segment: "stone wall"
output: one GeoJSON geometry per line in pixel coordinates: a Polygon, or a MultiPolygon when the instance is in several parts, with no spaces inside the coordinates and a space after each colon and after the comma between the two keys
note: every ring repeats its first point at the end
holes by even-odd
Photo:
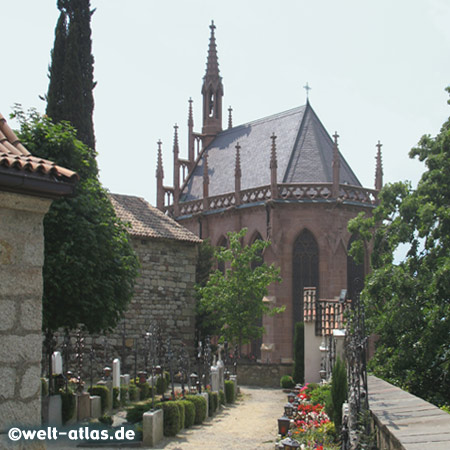
{"type": "Polygon", "coordinates": [[[41,425],[40,379],[41,363],[42,292],[43,287],[42,270],[44,254],[43,218],[51,203],[51,200],[11,193],[0,192],[0,370],[0,434],[13,425],[41,425]]]}
{"type": "Polygon", "coordinates": [[[243,385],[265,387],[269,387],[280,388],[280,380],[283,375],[291,375],[293,371],[293,365],[284,363],[277,364],[247,363],[239,362],[237,368],[237,377],[239,385],[243,385]]]}
{"type": "MultiPolygon", "coordinates": [[[[195,302],[194,293],[195,275],[198,253],[197,244],[175,240],[145,239],[132,237],[133,247],[140,261],[140,274],[135,283],[135,294],[125,314],[124,319],[113,332],[107,334],[109,360],[111,365],[114,357],[122,358],[125,343],[126,351],[125,364],[122,364],[122,373],[134,371],[134,353],[136,338],[138,341],[138,371],[143,368],[142,362],[144,358],[144,336],[152,323],[159,322],[162,328],[164,339],[171,337],[174,350],[178,349],[182,341],[186,346],[188,351],[193,355],[195,342],[195,302]]],[[[102,358],[104,337],[98,336],[86,339],[86,348],[89,348],[93,338],[98,347],[100,360],[102,358]]]]}

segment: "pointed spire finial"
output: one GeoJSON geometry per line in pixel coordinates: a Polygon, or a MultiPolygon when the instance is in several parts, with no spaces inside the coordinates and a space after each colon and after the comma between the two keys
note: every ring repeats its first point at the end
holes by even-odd
{"type": "Polygon", "coordinates": [[[334,140],[333,156],[332,167],[333,172],[332,189],[332,197],[337,199],[339,196],[340,187],[339,189],[340,177],[340,157],[338,147],[338,140],[339,136],[337,130],[333,136],[334,140]]]}
{"type": "Polygon", "coordinates": [[[277,160],[276,145],[276,141],[277,137],[274,132],[271,137],[272,142],[271,153],[270,168],[277,168],[277,160]]]}
{"type": "Polygon", "coordinates": [[[235,170],[235,175],[236,177],[240,177],[241,175],[241,170],[240,151],[241,147],[238,141],[235,147],[236,151],[235,170]]]}
{"type": "Polygon", "coordinates": [[[178,128],[179,128],[177,124],[175,122],[174,129],[174,144],[173,148],[174,152],[178,153],[179,152],[178,135],[178,128]]]}
{"type": "Polygon", "coordinates": [[[163,169],[162,152],[162,141],[159,139],[157,142],[158,147],[157,154],[157,177],[160,170],[162,174],[163,169]]]}
{"type": "Polygon", "coordinates": [[[193,106],[192,108],[193,101],[191,97],[190,96],[188,103],[189,101],[188,119],[188,126],[193,126],[193,106]]]}
{"type": "Polygon", "coordinates": [[[215,27],[213,19],[210,26],[211,32],[208,52],[207,63],[205,78],[209,76],[217,77],[219,74],[219,69],[217,51],[216,43],[215,38],[215,31],[216,25],[215,27]]]}
{"type": "Polygon", "coordinates": [[[382,145],[380,141],[379,140],[377,146],[376,144],[377,149],[376,162],[375,185],[375,189],[379,191],[380,190],[382,189],[383,185],[383,177],[382,158],[381,149],[382,145]]]}
{"type": "Polygon", "coordinates": [[[337,132],[336,130],[334,136],[333,134],[334,141],[336,148],[338,145],[338,138],[340,137],[337,132]]]}
{"type": "Polygon", "coordinates": [[[279,194],[278,195],[277,172],[277,162],[276,141],[277,137],[274,132],[271,137],[272,142],[271,151],[270,165],[271,175],[271,198],[274,199],[278,198],[279,194]]]}
{"type": "Polygon", "coordinates": [[[228,111],[229,112],[228,119],[228,129],[231,129],[232,127],[232,112],[233,110],[231,106],[229,106],[228,111]]]}

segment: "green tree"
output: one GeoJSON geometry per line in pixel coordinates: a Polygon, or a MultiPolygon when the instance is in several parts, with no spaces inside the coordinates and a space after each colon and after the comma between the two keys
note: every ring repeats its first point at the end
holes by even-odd
{"type": "Polygon", "coordinates": [[[248,229],[243,228],[240,232],[228,232],[229,248],[220,247],[215,254],[218,261],[225,263],[228,267],[223,274],[220,270],[214,271],[210,276],[205,286],[197,288],[201,296],[200,303],[200,310],[207,314],[211,314],[214,319],[217,332],[230,342],[237,342],[240,346],[252,339],[262,336],[263,328],[255,323],[255,319],[260,318],[264,314],[275,314],[283,311],[284,307],[269,308],[263,301],[263,297],[268,293],[267,287],[272,283],[281,281],[278,268],[273,265],[262,264],[252,269],[251,262],[261,259],[260,255],[265,248],[271,244],[267,241],[257,240],[250,246],[243,246],[242,241],[248,229]]]}
{"type": "MultiPolygon", "coordinates": [[[[197,287],[203,287],[207,284],[214,262],[214,248],[210,243],[209,239],[204,239],[200,245],[196,269],[196,283],[197,287]]],[[[197,301],[196,306],[196,332],[198,340],[202,341],[208,336],[212,335],[216,332],[215,325],[216,319],[214,314],[209,313],[202,307],[200,302],[201,296],[199,290],[196,290],[196,297],[197,301]]]]}
{"type": "Polygon", "coordinates": [[[298,322],[295,324],[294,339],[294,359],[293,378],[296,383],[304,384],[304,373],[305,369],[304,362],[304,346],[305,342],[304,331],[304,322],[298,322]]]}
{"type": "Polygon", "coordinates": [[[93,111],[94,107],[93,90],[96,84],[93,79],[93,69],[94,59],[92,55],[92,47],[90,23],[93,12],[90,8],[90,0],[58,0],[58,7],[60,15],[55,31],[55,38],[51,64],[49,68],[49,75],[50,81],[47,96],[47,108],[46,113],[56,122],[63,120],[70,121],[77,131],[77,137],[91,149],[95,149],[95,142],[93,122],[93,111]]]}
{"type": "Polygon", "coordinates": [[[72,197],[54,201],[44,220],[45,247],[43,309],[43,329],[53,331],[60,327],[72,330],[82,323],[89,332],[98,332],[112,328],[116,325],[133,294],[134,279],[137,275],[138,263],[130,244],[126,227],[116,216],[107,194],[98,180],[96,161],[91,149],[76,139],[73,127],[66,121],[55,124],[47,117],[41,117],[35,111],[27,115],[18,109],[15,114],[21,125],[19,137],[32,154],[55,162],[60,165],[76,171],[81,178],[72,197]]]}
{"type": "Polygon", "coordinates": [[[360,258],[365,241],[374,247],[371,258],[372,272],[367,278],[363,295],[365,302],[369,330],[380,336],[375,357],[370,364],[376,374],[434,403],[450,403],[450,121],[446,121],[436,138],[426,135],[421,138],[417,147],[411,150],[410,157],[425,162],[426,168],[416,189],[412,189],[410,183],[400,182],[388,185],[380,192],[380,204],[369,218],[360,215],[349,223],[349,231],[359,233],[360,238],[352,248],[352,255],[360,258]],[[394,253],[401,246],[407,246],[406,256],[398,265],[394,261],[394,253]]]}
{"type": "Polygon", "coordinates": [[[338,356],[332,371],[332,376],[330,398],[331,403],[328,408],[332,411],[332,417],[336,430],[340,430],[342,425],[342,406],[347,398],[347,379],[346,366],[339,356],[338,356]]]}

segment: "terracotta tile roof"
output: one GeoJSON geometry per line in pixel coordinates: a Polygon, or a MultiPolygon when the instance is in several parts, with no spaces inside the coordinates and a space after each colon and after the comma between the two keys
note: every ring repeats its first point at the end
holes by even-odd
{"type": "Polygon", "coordinates": [[[34,173],[38,175],[45,175],[53,177],[56,180],[74,182],[79,178],[75,172],[57,165],[50,161],[40,158],[32,156],[29,151],[25,148],[7,123],[3,115],[0,113],[0,168],[13,169],[20,172],[30,173],[34,173]]]}
{"type": "Polygon", "coordinates": [[[118,194],[110,194],[110,199],[118,217],[125,222],[129,222],[131,226],[130,235],[138,237],[146,237],[160,239],[168,239],[196,243],[200,243],[201,239],[156,208],[152,206],[142,198],[138,197],[118,194]]]}

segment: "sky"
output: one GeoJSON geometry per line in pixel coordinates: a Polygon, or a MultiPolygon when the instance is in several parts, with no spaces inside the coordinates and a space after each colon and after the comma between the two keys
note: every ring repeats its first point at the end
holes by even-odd
{"type": "MultiPolygon", "coordinates": [[[[187,124],[188,98],[193,98],[195,130],[201,131],[201,85],[205,71],[211,19],[215,22],[219,64],[224,86],[224,128],[229,105],[233,107],[233,124],[238,125],[302,105],[306,103],[306,82],[312,89],[309,94],[310,103],[330,134],[338,133],[340,150],[364,187],[374,187],[376,144],[381,140],[385,183],[408,179],[415,185],[424,169],[423,164],[408,157],[408,152],[424,134],[436,135],[450,114],[445,88],[450,82],[450,4],[447,0],[271,0],[126,0],[91,0],[91,6],[96,9],[91,22],[93,43],[95,90],[94,122],[101,182],[110,192],[141,196],[152,204],[156,203],[156,176],[157,140],[162,139],[165,176],[164,185],[172,185],[172,167],[173,124],[180,125],[180,157],[187,158],[187,124]]],[[[2,4],[2,59],[0,111],[7,118],[16,103],[45,112],[45,102],[39,99],[48,90],[48,69],[58,14],[55,0],[13,0],[2,4]]],[[[18,125],[11,120],[10,124],[14,129],[18,125]]]]}

